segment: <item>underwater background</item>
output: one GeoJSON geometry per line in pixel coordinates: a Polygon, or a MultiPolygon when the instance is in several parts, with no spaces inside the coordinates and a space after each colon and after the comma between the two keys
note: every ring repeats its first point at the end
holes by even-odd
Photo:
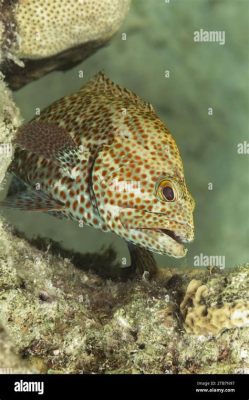
{"type": "MultiPolygon", "coordinates": [[[[203,255],[214,256],[225,256],[226,268],[248,261],[249,225],[249,155],[245,150],[241,155],[238,151],[238,144],[248,143],[249,112],[249,62],[248,58],[249,18],[249,2],[245,0],[172,0],[168,2],[164,0],[133,0],[129,13],[121,29],[110,43],[88,59],[67,72],[54,72],[14,93],[14,98],[26,122],[35,116],[36,108],[42,109],[56,100],[77,90],[99,71],[104,71],[114,82],[131,90],[153,105],[160,118],[165,122],[175,139],[182,157],[187,184],[196,202],[195,217],[196,236],[195,241],[188,246],[189,250],[185,258],[176,260],[165,256],[155,255],[158,263],[162,267],[177,266],[182,267],[194,265],[195,256],[203,255]],[[211,31],[225,31],[225,44],[193,41],[194,32],[201,29],[211,31]],[[213,110],[213,115],[208,114],[210,106],[213,110]]],[[[68,220],[58,220],[45,214],[7,210],[3,213],[9,222],[30,236],[40,236],[52,238],[61,243],[63,247],[83,252],[95,252],[111,245],[117,250],[117,259],[129,258],[127,247],[123,240],[114,234],[101,232],[89,227],[80,230],[78,225],[68,220]]]]}

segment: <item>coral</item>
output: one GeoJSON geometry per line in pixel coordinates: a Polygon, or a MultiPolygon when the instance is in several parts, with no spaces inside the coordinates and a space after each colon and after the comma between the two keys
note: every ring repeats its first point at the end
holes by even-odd
{"type": "Polygon", "coordinates": [[[17,55],[21,58],[30,58],[28,59],[48,57],[80,44],[97,40],[106,41],[116,32],[128,10],[129,6],[130,0],[94,0],[65,0],[67,1],[56,0],[52,1],[48,0],[38,1],[40,0],[20,0],[16,6],[15,17],[18,33],[21,39],[17,52],[17,55]]]}
{"type": "Polygon", "coordinates": [[[20,37],[18,36],[16,23],[15,20],[14,13],[16,1],[14,0],[8,1],[4,0],[0,0],[0,65],[6,58],[8,61],[12,60],[18,65],[23,67],[24,65],[22,61],[18,57],[15,53],[17,46],[20,41],[20,37]]]}
{"type": "Polygon", "coordinates": [[[185,295],[180,307],[182,313],[184,318],[184,326],[187,332],[201,335],[210,334],[217,334],[226,329],[249,326],[249,299],[247,300],[240,294],[239,299],[229,303],[225,302],[225,296],[221,292],[216,302],[212,296],[212,302],[208,301],[209,291],[215,290],[213,285],[210,289],[207,285],[203,285],[202,282],[194,279],[190,281],[185,295]]]}
{"type": "Polygon", "coordinates": [[[12,149],[11,140],[13,139],[15,131],[21,123],[21,117],[20,112],[18,108],[15,104],[13,100],[12,95],[10,91],[7,87],[3,80],[3,76],[0,71],[0,186],[5,174],[6,170],[11,160],[12,154],[13,153],[12,149]]]}
{"type": "Polygon", "coordinates": [[[19,58],[35,59],[40,58],[49,57],[81,44],[97,40],[106,41],[117,31],[129,9],[130,0],[98,0],[94,1],[88,0],[79,0],[55,1],[45,0],[41,2],[38,0],[21,0],[7,3],[5,0],[0,0],[0,7],[1,12],[0,25],[0,38],[1,48],[9,52],[6,56],[14,55],[19,58]]]}
{"type": "Polygon", "coordinates": [[[23,373],[38,372],[35,367],[31,369],[24,360],[15,353],[15,347],[13,343],[2,326],[0,326],[0,374],[6,374],[11,373],[14,369],[18,373],[23,373]]]}
{"type": "Polygon", "coordinates": [[[36,0],[16,0],[9,2],[0,0],[0,63],[11,88],[17,89],[29,82],[55,69],[67,69],[83,60],[102,46],[106,44],[119,28],[128,11],[131,0],[72,0],[54,1],[46,0],[42,1],[36,0]]]}
{"type": "MultiPolygon", "coordinates": [[[[8,349],[4,350],[6,361],[4,365],[14,371],[18,368],[50,373],[202,373],[243,371],[249,366],[248,345],[248,328],[238,329],[239,324],[234,324],[237,328],[228,330],[217,336],[204,331],[192,336],[183,329],[180,303],[187,305],[186,298],[183,294],[192,277],[191,285],[193,290],[193,280],[199,281],[198,289],[206,285],[217,292],[222,292],[224,279],[228,279],[227,293],[234,280],[242,282],[242,277],[246,275],[247,283],[249,279],[248,267],[239,268],[229,274],[215,273],[213,277],[208,271],[188,270],[181,272],[174,270],[166,270],[161,272],[156,279],[149,281],[145,278],[129,280],[123,282],[102,278],[92,273],[76,268],[69,259],[60,257],[51,251],[41,251],[30,246],[25,240],[12,236],[10,229],[6,229],[1,239],[0,282],[0,321],[8,335],[8,347],[15,350],[13,354],[8,349]]],[[[196,291],[186,291],[200,301],[200,292],[206,292],[204,287],[196,296],[196,291]]]]}

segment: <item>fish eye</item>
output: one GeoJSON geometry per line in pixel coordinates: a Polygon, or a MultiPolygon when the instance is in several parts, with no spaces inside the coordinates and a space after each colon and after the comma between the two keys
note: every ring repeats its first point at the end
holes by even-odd
{"type": "Polygon", "coordinates": [[[161,180],[157,186],[156,193],[156,195],[160,200],[165,201],[172,202],[176,200],[176,194],[175,190],[171,181],[167,180],[161,180]]]}

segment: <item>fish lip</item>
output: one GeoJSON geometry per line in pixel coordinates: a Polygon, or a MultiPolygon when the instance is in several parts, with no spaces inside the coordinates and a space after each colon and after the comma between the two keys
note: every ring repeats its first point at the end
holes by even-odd
{"type": "Polygon", "coordinates": [[[181,238],[174,233],[174,232],[167,229],[155,228],[142,228],[138,230],[143,230],[147,231],[147,234],[153,237],[156,241],[164,238],[168,238],[173,245],[174,243],[174,247],[173,250],[172,248],[170,254],[167,248],[163,249],[160,252],[157,248],[150,250],[163,255],[167,255],[176,258],[181,258],[185,256],[188,250],[186,248],[181,238]]]}
{"type": "MultiPolygon", "coordinates": [[[[158,236],[158,234],[162,236],[166,235],[172,240],[178,244],[184,247],[184,244],[188,244],[194,241],[194,228],[193,224],[189,222],[176,220],[172,220],[173,223],[176,223],[176,229],[174,230],[162,227],[166,225],[165,223],[161,223],[157,225],[156,223],[151,226],[147,226],[142,224],[142,226],[137,226],[135,225],[129,226],[129,221],[126,221],[125,209],[122,215],[121,222],[123,226],[127,229],[131,229],[143,231],[152,232],[158,236]]],[[[152,213],[146,210],[142,212],[144,213],[144,218],[146,218],[145,214],[166,215],[161,213],[152,213]]]]}
{"type": "Polygon", "coordinates": [[[172,239],[180,244],[184,244],[184,240],[173,231],[168,229],[158,229],[158,231],[163,233],[172,238],[172,239]]]}
{"type": "Polygon", "coordinates": [[[168,236],[176,242],[181,245],[184,245],[185,243],[189,243],[193,240],[189,240],[185,238],[183,238],[178,235],[173,231],[168,229],[156,228],[142,228],[140,229],[144,229],[157,232],[159,233],[163,233],[163,234],[168,236]]]}
{"type": "Polygon", "coordinates": [[[177,235],[174,231],[167,229],[158,229],[169,236],[174,240],[180,244],[186,244],[190,243],[194,241],[194,236],[190,237],[192,238],[183,237],[179,235],[177,235]]]}

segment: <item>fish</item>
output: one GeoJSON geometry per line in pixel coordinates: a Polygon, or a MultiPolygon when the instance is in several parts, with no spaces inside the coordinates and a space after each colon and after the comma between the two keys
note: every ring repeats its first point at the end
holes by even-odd
{"type": "Polygon", "coordinates": [[[9,195],[0,206],[17,208],[23,210],[45,212],[60,218],[66,218],[106,232],[111,231],[123,238],[129,243],[143,248],[151,252],[178,258],[186,256],[186,245],[194,240],[194,227],[193,214],[195,202],[186,185],[181,157],[176,143],[168,128],[157,115],[152,105],[142,99],[133,92],[114,83],[101,71],[77,92],[62,98],[43,110],[40,115],[18,129],[14,142],[15,152],[8,171],[23,183],[22,191],[9,195]]]}

